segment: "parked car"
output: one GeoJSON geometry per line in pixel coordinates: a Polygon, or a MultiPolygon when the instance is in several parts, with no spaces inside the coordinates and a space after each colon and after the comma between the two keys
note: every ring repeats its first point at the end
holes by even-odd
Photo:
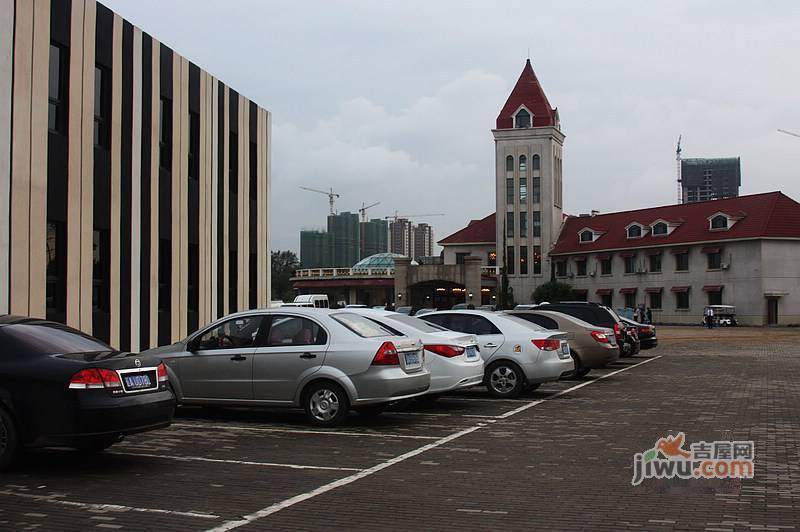
{"type": "Polygon", "coordinates": [[[428,391],[429,396],[482,384],[484,363],[481,357],[476,337],[449,330],[416,317],[411,317],[393,312],[368,309],[354,311],[399,334],[415,337],[419,336],[423,342],[426,354],[425,359],[431,375],[431,385],[428,391]]]}
{"type": "Polygon", "coordinates": [[[411,315],[417,317],[422,316],[426,314],[432,313],[437,311],[437,309],[435,308],[431,308],[427,307],[429,308],[421,308],[412,313],[411,315]]]}
{"type": "Polygon", "coordinates": [[[0,317],[0,440],[0,471],[10,465],[21,446],[66,446],[88,451],[102,451],[127,435],[170,426],[175,406],[175,397],[168,385],[166,368],[156,357],[119,352],[97,339],[64,325],[33,318],[6,315],[0,317]]]}
{"type": "Polygon", "coordinates": [[[411,306],[400,306],[396,307],[395,312],[402,314],[411,315],[412,315],[412,311],[415,309],[411,306]]]}
{"type": "Polygon", "coordinates": [[[543,310],[517,310],[509,312],[509,315],[529,321],[549,330],[558,330],[566,332],[570,348],[570,352],[575,364],[574,376],[581,377],[586,375],[593,369],[603,367],[617,360],[620,354],[613,329],[593,325],[571,315],[558,312],[543,310]]]}
{"type": "Polygon", "coordinates": [[[457,303],[459,304],[454,304],[451,308],[451,310],[464,310],[469,308],[469,304],[465,303],[457,303]]]}
{"type": "Polygon", "coordinates": [[[640,341],[640,346],[642,350],[650,349],[658,346],[658,342],[655,325],[647,324],[639,323],[633,320],[624,317],[620,319],[630,327],[635,327],[640,341]]]}
{"type": "Polygon", "coordinates": [[[367,305],[363,304],[348,304],[343,307],[349,309],[354,308],[368,308],[367,305]]]}
{"type": "Polygon", "coordinates": [[[614,310],[596,303],[586,302],[562,302],[560,303],[543,303],[532,308],[539,310],[546,310],[559,312],[576,317],[593,325],[613,329],[619,346],[621,357],[630,357],[640,352],[640,345],[635,327],[626,326],[614,310]]]}
{"type": "Polygon", "coordinates": [[[488,304],[486,305],[481,305],[477,307],[476,306],[476,310],[481,310],[485,311],[494,312],[497,310],[497,306],[493,304],[488,304]]]}
{"type": "Polygon", "coordinates": [[[224,406],[252,405],[302,407],[311,422],[322,427],[341,424],[347,417],[351,407],[363,414],[378,414],[391,402],[424,394],[430,386],[430,371],[425,367],[422,343],[418,337],[401,336],[356,313],[343,310],[291,308],[255,310],[228,315],[173,345],[150,350],[166,363],[179,403],[224,406]]]}
{"type": "Polygon", "coordinates": [[[565,333],[558,331],[548,331],[536,325],[508,315],[475,310],[443,311],[425,315],[422,319],[451,330],[474,335],[478,338],[481,354],[485,364],[484,383],[492,396],[506,398],[519,396],[526,388],[535,388],[544,382],[553,381],[572,372],[574,367],[565,333]]]}

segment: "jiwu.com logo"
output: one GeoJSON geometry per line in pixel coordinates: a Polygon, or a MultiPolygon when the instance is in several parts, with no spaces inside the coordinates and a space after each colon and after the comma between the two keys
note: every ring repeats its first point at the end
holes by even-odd
{"type": "Polygon", "coordinates": [[[754,441],[703,441],[692,443],[689,450],[684,449],[685,435],[682,431],[675,436],[660,437],[656,442],[654,447],[634,455],[632,485],[636,486],[649,478],[666,479],[678,478],[685,479],[710,479],[753,478],[754,472],[754,441]]]}

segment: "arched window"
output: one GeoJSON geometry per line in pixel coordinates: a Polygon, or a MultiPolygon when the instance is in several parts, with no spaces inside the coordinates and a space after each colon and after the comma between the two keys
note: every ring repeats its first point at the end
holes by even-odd
{"type": "Polygon", "coordinates": [[[627,229],[627,234],[628,238],[638,238],[642,236],[642,227],[639,225],[632,225],[627,229]]]}
{"type": "Polygon", "coordinates": [[[711,229],[728,229],[728,218],[723,215],[718,215],[711,219],[711,229]]]}
{"type": "Polygon", "coordinates": [[[541,199],[541,184],[540,163],[540,159],[539,155],[532,155],[532,199],[533,203],[540,203],[541,199]]]}
{"type": "Polygon", "coordinates": [[[527,128],[531,127],[531,115],[524,109],[520,109],[517,113],[515,117],[515,128],[527,128]]]}
{"type": "Polygon", "coordinates": [[[519,157],[519,200],[521,205],[525,205],[527,202],[527,158],[524,154],[519,157]]]}
{"type": "Polygon", "coordinates": [[[514,160],[513,156],[508,155],[506,159],[506,194],[507,204],[514,204],[514,160]]]}
{"type": "Polygon", "coordinates": [[[666,223],[662,222],[659,222],[652,226],[652,234],[655,235],[666,235],[668,232],[668,227],[666,223]]]}
{"type": "Polygon", "coordinates": [[[594,238],[594,233],[590,230],[585,230],[580,233],[579,238],[580,238],[580,242],[593,242],[594,238]]]}

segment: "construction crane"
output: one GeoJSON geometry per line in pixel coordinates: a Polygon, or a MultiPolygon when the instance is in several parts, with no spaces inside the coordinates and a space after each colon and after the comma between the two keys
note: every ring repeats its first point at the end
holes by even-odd
{"type": "Polygon", "coordinates": [[[683,202],[682,193],[682,186],[681,163],[681,153],[682,151],[681,146],[682,134],[680,134],[678,138],[676,152],[677,174],[677,203],[680,204],[683,202]]]}
{"type": "Polygon", "coordinates": [[[340,197],[340,194],[334,192],[331,187],[329,191],[325,191],[303,186],[299,186],[299,188],[304,190],[323,194],[327,195],[329,199],[330,212],[331,216],[335,214],[334,203],[335,203],[335,199],[340,197]]]}
{"type": "Polygon", "coordinates": [[[366,213],[367,209],[369,209],[380,204],[382,202],[376,202],[366,206],[365,202],[362,202],[362,205],[359,211],[361,215],[361,219],[362,223],[367,221],[367,217],[366,213]]]}
{"type": "Polygon", "coordinates": [[[423,214],[407,215],[399,215],[396,210],[394,216],[386,216],[385,219],[390,220],[396,221],[401,218],[407,219],[412,218],[428,217],[437,216],[444,216],[444,213],[423,214]]]}
{"type": "Polygon", "coordinates": [[[781,129],[777,129],[777,131],[788,135],[800,138],[800,134],[785,130],[781,129]]]}

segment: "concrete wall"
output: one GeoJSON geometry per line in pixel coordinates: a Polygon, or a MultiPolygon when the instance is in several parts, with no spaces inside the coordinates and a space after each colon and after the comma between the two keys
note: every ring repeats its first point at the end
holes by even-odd
{"type": "Polygon", "coordinates": [[[486,266],[488,265],[488,254],[496,248],[495,244],[476,244],[472,245],[467,244],[463,245],[447,245],[443,246],[443,264],[456,264],[458,254],[463,253],[469,253],[473,256],[479,258],[481,261],[481,265],[486,266]]]}
{"type": "Polygon", "coordinates": [[[763,295],[773,295],[778,296],[778,325],[800,324],[800,242],[788,240],[763,240],[761,244],[762,270],[761,275],[762,292],[761,303],[763,307],[763,315],[766,316],[766,299],[763,295]]]}

